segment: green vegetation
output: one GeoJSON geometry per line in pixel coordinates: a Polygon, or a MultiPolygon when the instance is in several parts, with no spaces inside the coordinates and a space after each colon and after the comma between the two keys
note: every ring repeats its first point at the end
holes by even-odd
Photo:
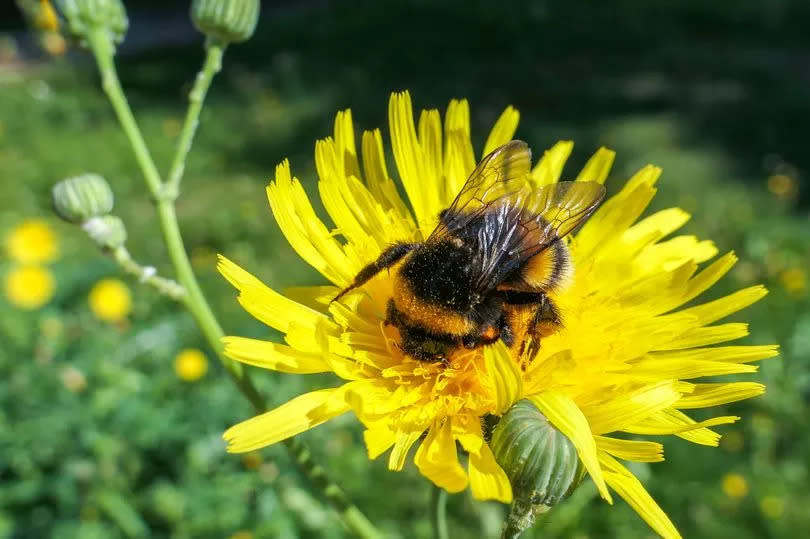
{"type": "MultiPolygon", "coordinates": [[[[452,97],[470,97],[474,137],[480,149],[489,125],[507,104],[521,110],[520,136],[538,153],[563,137],[578,142],[566,171],[572,173],[600,144],[618,150],[610,190],[648,161],[665,168],[655,208],[679,205],[694,215],[685,231],[714,240],[722,252],[734,249],[742,261],[712,294],[763,282],[772,292],[737,319],[751,322],[750,344],[781,343],[782,358],[764,361],[755,379],[768,385],[767,395],[714,412],[744,417],[738,424],[718,429],[726,435],[717,450],[666,438],[666,463],[631,467],[686,537],[790,537],[810,528],[807,456],[810,452],[810,319],[808,227],[800,174],[806,171],[807,82],[793,82],[786,61],[808,44],[801,35],[808,13],[799,1],[722,9],[615,2],[611,12],[600,3],[573,13],[553,5],[492,14],[486,7],[416,5],[267,7],[254,40],[227,50],[223,72],[214,84],[188,164],[177,211],[194,266],[227,334],[274,337],[237,305],[233,290],[215,271],[215,253],[223,252],[275,288],[322,282],[285,243],[268,209],[263,189],[278,161],[289,156],[295,175],[314,186],[313,141],[330,134],[335,110],[351,107],[360,126],[386,128],[389,91],[410,87],[417,108],[444,107],[452,97]]],[[[127,223],[133,257],[171,274],[154,211],[131,152],[86,56],[77,54],[61,60],[15,64],[0,71],[0,235],[31,216],[48,218],[58,234],[61,257],[49,266],[56,278],[55,297],[42,309],[22,312],[0,297],[0,537],[222,537],[247,529],[256,537],[345,537],[339,521],[298,476],[281,447],[243,456],[225,454],[222,430],[253,413],[209,350],[208,374],[195,383],[180,380],[172,360],[182,348],[206,348],[190,316],[169,300],[129,279],[135,302],[127,319],[114,325],[94,318],[86,300],[93,284],[104,277],[126,278],[75,228],[50,217],[50,188],[59,179],[87,172],[103,174],[114,188],[117,214],[127,223]]],[[[341,486],[389,537],[430,537],[430,486],[410,464],[402,473],[387,472],[385,460],[367,461],[359,425],[349,414],[302,435],[341,486]]],[[[159,167],[167,170],[182,120],[184,96],[204,55],[198,42],[180,46],[156,45],[120,55],[122,80],[159,167]]],[[[588,482],[526,537],[649,537],[652,532],[626,504],[605,505],[588,482]]],[[[465,493],[448,498],[448,523],[453,537],[496,537],[505,511],[499,504],[475,502],[465,493]]],[[[332,381],[328,375],[289,376],[254,370],[254,381],[273,404],[332,381]]],[[[13,267],[3,254],[0,278],[13,267]]]]}

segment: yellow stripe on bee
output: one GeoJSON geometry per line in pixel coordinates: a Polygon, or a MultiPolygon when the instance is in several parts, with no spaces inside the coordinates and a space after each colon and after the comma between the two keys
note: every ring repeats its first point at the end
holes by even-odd
{"type": "Polygon", "coordinates": [[[439,333],[443,333],[460,336],[468,334],[476,328],[473,322],[463,315],[448,309],[424,301],[414,295],[407,281],[401,277],[397,268],[393,293],[394,302],[398,310],[402,313],[412,322],[426,329],[439,333]]]}
{"type": "Polygon", "coordinates": [[[550,247],[539,253],[526,262],[521,272],[521,276],[525,284],[532,288],[547,291],[564,287],[570,279],[570,264],[567,246],[563,241],[559,241],[550,247]]]}

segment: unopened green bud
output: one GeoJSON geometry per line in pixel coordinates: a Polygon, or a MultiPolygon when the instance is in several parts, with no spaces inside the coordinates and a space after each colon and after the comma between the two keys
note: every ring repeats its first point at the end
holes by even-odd
{"type": "Polygon", "coordinates": [[[514,404],[503,416],[493,432],[490,444],[496,460],[510,479],[513,491],[513,504],[506,523],[507,530],[512,531],[505,536],[513,537],[532,526],[537,517],[568,496],[578,485],[583,475],[576,449],[572,442],[549,423],[547,419],[531,401],[524,399],[514,404]]]}
{"type": "Polygon", "coordinates": [[[122,220],[116,216],[110,215],[106,215],[98,217],[94,217],[84,222],[82,226],[89,236],[97,245],[103,249],[116,249],[123,246],[127,238],[126,228],[122,220]]]}
{"type": "Polygon", "coordinates": [[[245,41],[253,35],[258,19],[260,8],[260,0],[193,0],[191,8],[191,18],[197,28],[203,33],[210,37],[218,39],[226,43],[245,41]]]}
{"type": "Polygon", "coordinates": [[[122,41],[128,28],[128,20],[124,6],[121,0],[60,0],[59,5],[68,25],[70,32],[81,41],[85,41],[93,30],[104,29],[109,33],[112,42],[117,43],[122,41]]]}
{"type": "Polygon", "coordinates": [[[104,178],[97,174],[89,173],[60,181],[52,188],[52,199],[54,208],[57,214],[65,220],[74,223],[82,223],[91,218],[106,215],[112,211],[114,199],[110,186],[104,178]]]}

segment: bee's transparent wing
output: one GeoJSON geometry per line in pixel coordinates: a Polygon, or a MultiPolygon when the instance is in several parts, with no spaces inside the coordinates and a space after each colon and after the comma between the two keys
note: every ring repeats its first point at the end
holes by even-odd
{"type": "Polygon", "coordinates": [[[426,242],[436,241],[449,235],[469,238],[473,233],[477,250],[475,288],[479,291],[485,291],[494,287],[511,271],[569,233],[595,210],[604,196],[605,190],[600,183],[583,181],[554,183],[535,188],[528,180],[532,155],[528,147],[523,141],[511,141],[488,154],[475,169],[450,207],[441,214],[439,224],[426,242]]]}

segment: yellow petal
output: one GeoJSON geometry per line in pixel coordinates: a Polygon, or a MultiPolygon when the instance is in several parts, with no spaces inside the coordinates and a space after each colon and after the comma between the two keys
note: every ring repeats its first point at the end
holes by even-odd
{"type": "Polygon", "coordinates": [[[275,409],[242,422],[230,428],[222,436],[228,442],[227,451],[235,453],[247,452],[273,444],[305,431],[347,411],[349,408],[342,397],[343,388],[334,388],[310,392],[297,397],[275,409]]]}
{"type": "Polygon", "coordinates": [[[676,409],[671,408],[657,412],[637,424],[625,427],[624,431],[637,434],[660,435],[673,434],[698,444],[712,446],[717,446],[721,435],[712,431],[707,427],[733,423],[741,418],[734,416],[721,416],[698,422],[676,409]]]}
{"type": "Polygon", "coordinates": [[[664,460],[663,451],[663,446],[659,443],[647,441],[630,440],[626,440],[600,436],[595,436],[597,448],[623,460],[628,460],[638,462],[659,462],[664,460]]]}
{"type": "MultiPolygon", "coordinates": [[[[443,174],[443,156],[442,129],[441,118],[438,110],[433,109],[431,110],[422,110],[418,124],[419,142],[424,154],[424,164],[429,173],[430,177],[437,178],[441,178],[443,174]]],[[[437,190],[441,188],[441,185],[436,185],[437,190]]]]}
{"type": "Polygon", "coordinates": [[[482,157],[487,155],[500,146],[510,141],[514,135],[518,125],[520,116],[519,111],[510,105],[501,114],[490,132],[485,144],[482,157]]]}
{"type": "Polygon", "coordinates": [[[360,169],[357,156],[351,110],[346,109],[337,113],[334,126],[334,135],[342,170],[344,176],[354,176],[360,179],[360,169]]]}
{"type": "Polygon", "coordinates": [[[495,398],[495,414],[499,415],[503,413],[513,404],[522,398],[523,390],[521,373],[506,346],[501,340],[496,343],[484,349],[484,356],[488,379],[495,398]]]}
{"type": "Polygon", "coordinates": [[[658,351],[684,349],[705,346],[738,339],[748,335],[748,324],[744,323],[728,323],[715,326],[699,327],[691,329],[670,342],[657,347],[658,351]]]}
{"type": "Polygon", "coordinates": [[[363,434],[368,453],[369,459],[375,459],[384,452],[394,445],[396,438],[395,432],[386,427],[379,427],[365,430],[363,434]]]}
{"type": "Polygon", "coordinates": [[[440,179],[429,175],[429,170],[425,163],[424,153],[417,136],[410,95],[407,91],[393,93],[389,101],[389,123],[392,149],[401,181],[413,208],[418,224],[434,221],[436,212],[434,208],[439,206],[435,187],[440,179]]]}
{"type": "Polygon", "coordinates": [[[536,185],[544,185],[554,183],[559,181],[562,170],[572,150],[574,145],[572,141],[559,141],[550,149],[544,152],[543,156],[531,172],[531,176],[536,185]]]}
{"type": "Polygon", "coordinates": [[[694,316],[701,325],[706,325],[721,319],[750,305],[762,298],[767,294],[767,289],[761,285],[757,285],[736,292],[716,300],[683,310],[682,313],[688,314],[694,316]]]}
{"type": "Polygon", "coordinates": [[[466,488],[468,483],[467,475],[459,463],[455,441],[452,436],[451,429],[451,418],[437,422],[432,425],[427,436],[417,451],[414,460],[421,473],[435,484],[449,492],[458,492],[466,488]]]}
{"type": "Polygon", "coordinates": [[[730,374],[751,373],[758,371],[757,366],[731,362],[685,359],[667,359],[655,358],[640,361],[634,365],[634,374],[640,376],[653,376],[657,378],[662,377],[677,379],[691,379],[709,376],[718,376],[730,374]]]}
{"type": "Polygon", "coordinates": [[[225,346],[224,353],[230,358],[243,363],[263,368],[290,373],[304,374],[326,372],[330,372],[331,368],[322,358],[322,354],[306,353],[286,345],[248,338],[230,336],[222,339],[225,346]]]}
{"type": "Polygon", "coordinates": [[[409,450],[422,434],[422,431],[413,431],[409,432],[397,432],[393,449],[389,457],[388,465],[388,469],[394,471],[400,471],[404,466],[409,450]]]}
{"type": "Polygon", "coordinates": [[[617,392],[616,396],[605,402],[598,402],[591,406],[585,407],[583,411],[587,416],[592,431],[599,434],[619,430],[626,426],[637,423],[655,412],[669,407],[678,401],[681,395],[676,389],[673,381],[665,381],[624,392],[617,392]]]}
{"type": "Polygon", "coordinates": [[[491,450],[487,444],[483,443],[478,453],[469,453],[469,480],[473,496],[480,500],[495,500],[509,504],[512,500],[512,491],[510,481],[501,467],[497,464],[491,450]]]}
{"type": "Polygon", "coordinates": [[[569,438],[576,448],[580,459],[597,487],[602,497],[612,504],[612,499],[607,489],[597,457],[597,448],[588,421],[574,401],[562,392],[548,391],[528,397],[557,429],[564,435],[569,438]]]}
{"type": "Polygon", "coordinates": [[[635,476],[608,455],[603,452],[600,455],[600,461],[605,469],[605,478],[608,483],[651,527],[657,533],[666,539],[680,539],[680,534],[667,516],[652,498],[635,476]]]}
{"type": "Polygon", "coordinates": [[[576,180],[579,181],[593,181],[604,184],[611,169],[616,155],[614,151],[601,147],[597,151],[588,161],[581,171],[576,180]]]}
{"type": "Polygon", "coordinates": [[[684,302],[689,301],[711,287],[735,265],[738,259],[734,252],[729,252],[708,266],[689,281],[688,287],[683,299],[684,302]]]}
{"type": "Polygon", "coordinates": [[[291,176],[289,162],[286,160],[276,167],[275,181],[270,183],[267,188],[267,196],[275,219],[286,238],[295,251],[309,264],[336,285],[343,287],[349,284],[363,263],[358,259],[348,257],[338,242],[315,213],[305,191],[298,180],[291,176]]]}
{"type": "Polygon", "coordinates": [[[652,352],[649,357],[655,360],[688,360],[711,361],[721,361],[737,363],[748,363],[776,356],[779,352],[778,345],[758,345],[756,346],[725,346],[698,348],[668,351],[652,352]]]}
{"type": "Polygon", "coordinates": [[[765,385],[753,382],[730,382],[728,383],[712,383],[694,384],[694,391],[688,395],[682,397],[677,403],[675,407],[679,409],[689,409],[702,408],[730,403],[754,397],[765,393],[765,385]]]}
{"type": "Polygon", "coordinates": [[[381,132],[378,128],[372,131],[364,131],[362,139],[362,151],[364,174],[369,189],[376,200],[388,210],[393,210],[397,216],[411,224],[413,217],[397,191],[397,187],[389,175],[386,166],[381,132]]]}
{"type": "Polygon", "coordinates": [[[290,323],[295,322],[314,327],[321,321],[326,319],[321,313],[297,303],[272,290],[255,277],[225,257],[220,254],[217,267],[221,274],[236,288],[240,291],[239,301],[248,312],[262,322],[282,332],[288,331],[290,323]]]}
{"type": "Polygon", "coordinates": [[[623,240],[628,243],[634,243],[642,241],[649,243],[655,242],[682,227],[689,220],[690,215],[679,208],[670,208],[655,213],[643,219],[631,227],[624,233],[623,240]]]}

